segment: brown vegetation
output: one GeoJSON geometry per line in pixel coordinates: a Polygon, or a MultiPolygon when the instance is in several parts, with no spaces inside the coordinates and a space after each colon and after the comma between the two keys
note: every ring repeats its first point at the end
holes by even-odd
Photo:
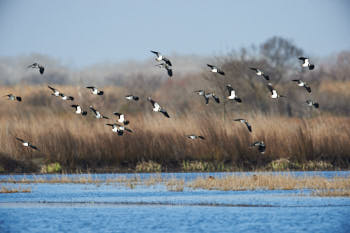
{"type": "MultiPolygon", "coordinates": [[[[6,94],[11,93],[22,96],[23,102],[17,103],[2,98],[0,108],[0,172],[42,172],[103,171],[113,172],[136,170],[140,172],[165,171],[219,171],[264,169],[275,170],[292,169],[303,170],[326,169],[348,169],[350,164],[350,110],[348,89],[350,81],[346,76],[350,54],[346,52],[340,53],[336,63],[332,65],[319,63],[314,71],[310,72],[301,71],[296,58],[303,52],[290,42],[280,38],[273,38],[262,45],[259,54],[244,50],[238,53],[219,58],[215,63],[225,70],[225,77],[218,77],[205,70],[185,75],[168,80],[159,76],[146,76],[141,73],[133,76],[120,77],[112,72],[107,74],[101,73],[104,78],[108,76],[111,81],[101,88],[106,92],[104,96],[92,96],[82,82],[71,85],[55,85],[57,78],[55,73],[49,74],[50,84],[64,93],[75,97],[74,103],[80,104],[89,114],[85,117],[74,114],[71,104],[53,96],[48,88],[44,75],[38,85],[26,85],[27,81],[17,86],[0,86],[0,93],[6,94]],[[133,132],[120,137],[113,133],[106,123],[111,123],[116,120],[98,120],[94,118],[88,108],[91,104],[105,115],[112,117],[112,112],[116,111],[125,113],[133,132]],[[212,102],[206,105],[203,98],[192,92],[199,89],[215,91],[222,101],[227,94],[224,86],[229,83],[236,89],[243,102],[241,104],[229,102],[218,104],[212,102]],[[250,70],[250,65],[262,68],[271,76],[271,81],[281,93],[287,95],[288,99],[272,100],[265,83],[250,70]],[[151,96],[167,110],[171,118],[167,119],[160,114],[152,112],[151,106],[146,100],[146,96],[151,96]],[[40,152],[24,149],[14,138],[20,137],[30,141],[39,148],[40,152]],[[312,94],[297,86],[290,80],[301,77],[311,85],[312,94]],[[257,140],[263,140],[267,147],[266,154],[261,154],[248,145],[257,140]],[[253,133],[249,133],[241,123],[233,122],[233,118],[246,118],[253,126],[253,133]],[[313,99],[320,103],[320,109],[309,108],[305,103],[305,99],[313,99]],[[131,93],[140,96],[140,102],[128,102],[123,96],[131,93]],[[189,140],[184,136],[190,134],[203,135],[207,140],[189,140]],[[55,167],[47,166],[55,163],[55,167]]],[[[29,73],[17,76],[26,78],[29,73]]],[[[68,80],[70,76],[61,74],[68,80]]]]}

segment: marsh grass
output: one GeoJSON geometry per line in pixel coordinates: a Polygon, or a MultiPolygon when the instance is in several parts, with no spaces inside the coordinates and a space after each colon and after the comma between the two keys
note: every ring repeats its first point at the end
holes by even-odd
{"type": "Polygon", "coordinates": [[[311,195],[324,196],[350,196],[350,177],[339,177],[327,178],[319,176],[296,176],[289,173],[273,174],[261,174],[257,173],[252,175],[230,175],[222,177],[215,177],[211,176],[205,177],[198,177],[193,180],[178,179],[174,177],[165,178],[158,174],[152,175],[147,178],[142,178],[138,175],[130,177],[122,176],[112,177],[102,180],[90,174],[86,175],[77,175],[73,177],[64,175],[60,176],[55,176],[48,179],[35,176],[31,179],[25,178],[18,180],[11,178],[0,180],[0,183],[31,184],[40,183],[47,183],[56,184],[61,183],[84,184],[94,184],[98,186],[102,184],[118,184],[131,189],[141,185],[149,187],[152,186],[164,185],[168,191],[177,192],[181,192],[186,188],[192,189],[217,190],[223,191],[268,190],[312,190],[311,195]]]}
{"type": "MultiPolygon", "coordinates": [[[[313,117],[287,117],[272,113],[247,112],[241,111],[228,113],[224,122],[215,105],[205,106],[196,101],[196,108],[177,114],[179,106],[166,106],[172,118],[168,119],[152,111],[148,102],[142,98],[137,104],[138,111],[127,111],[131,104],[119,101],[118,105],[113,103],[123,92],[116,87],[105,87],[106,95],[98,99],[85,92],[76,100],[86,109],[92,103],[103,113],[111,117],[111,113],[124,107],[130,122],[129,126],[134,132],[120,137],[113,133],[105,124],[112,121],[95,119],[90,112],[86,118],[75,114],[69,104],[51,96],[46,86],[29,86],[25,89],[16,86],[6,89],[0,88],[4,92],[20,92],[23,97],[23,102],[19,103],[4,100],[0,108],[0,172],[40,172],[40,168],[55,163],[59,164],[62,172],[87,171],[100,171],[104,168],[124,168],[128,170],[143,172],[176,171],[213,171],[254,170],[261,169],[278,170],[283,169],[277,164],[270,166],[272,161],[283,159],[290,161],[287,169],[304,170],[350,168],[350,118],[318,113],[313,117]],[[40,152],[25,149],[16,141],[15,137],[25,138],[40,148],[40,152]],[[248,147],[255,140],[264,140],[267,146],[266,154],[261,154],[254,148],[248,147]],[[243,125],[231,120],[238,117],[246,118],[253,125],[253,133],[249,133],[243,125]],[[184,136],[194,133],[202,135],[207,139],[202,141],[188,139],[184,136]]],[[[79,92],[78,86],[57,86],[67,94],[79,92]]],[[[61,170],[53,167],[52,172],[61,170]]]]}
{"type": "Polygon", "coordinates": [[[19,186],[20,187],[14,188],[9,188],[5,186],[1,186],[0,193],[29,193],[31,192],[31,188],[23,188],[19,186]]]}

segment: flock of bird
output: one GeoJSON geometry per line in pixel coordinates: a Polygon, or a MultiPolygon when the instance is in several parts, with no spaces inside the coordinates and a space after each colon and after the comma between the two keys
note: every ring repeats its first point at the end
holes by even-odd
{"type": "MultiPolygon", "coordinates": [[[[129,125],[130,121],[125,119],[125,115],[121,113],[116,112],[112,113],[118,118],[115,123],[107,123],[106,125],[111,127],[113,132],[122,137],[125,131],[130,133],[134,132],[125,125],[129,125]]],[[[159,52],[151,50],[151,52],[156,55],[155,61],[160,62],[156,66],[167,71],[169,77],[173,76],[172,62],[159,52]]],[[[206,104],[210,103],[209,102],[211,96],[215,102],[219,104],[220,102],[220,98],[216,96],[214,92],[207,92],[203,90],[193,91],[200,96],[203,96],[206,104]]],[[[168,112],[155,101],[151,97],[147,97],[147,99],[151,104],[154,112],[161,112],[165,117],[170,118],[168,112]]],[[[226,85],[228,93],[226,99],[235,101],[241,104],[242,100],[236,93],[236,92],[230,84],[226,85]]],[[[60,98],[65,101],[74,101],[74,97],[66,95],[48,84],[48,88],[52,91],[52,95],[60,98]]],[[[310,63],[309,57],[298,57],[302,62],[301,67],[311,70],[315,69],[315,65],[310,63]]],[[[271,93],[271,98],[276,99],[287,96],[280,95],[270,82],[268,82],[267,87],[271,93]]],[[[249,146],[252,147],[256,147],[259,152],[263,154],[265,152],[266,148],[264,141],[256,141],[249,146]]],[[[271,80],[270,79],[269,75],[265,74],[260,68],[250,67],[256,74],[257,76],[261,77],[267,81],[271,80]]],[[[90,110],[94,114],[96,119],[111,119],[104,115],[92,106],[89,106],[90,110]]],[[[23,146],[29,148],[39,151],[38,147],[23,139],[16,137],[16,140],[20,141],[23,146]]],[[[85,112],[79,104],[72,104],[71,107],[75,109],[75,113],[84,116],[88,115],[86,110],[85,112]]],[[[298,86],[305,88],[307,92],[311,93],[311,87],[305,82],[299,79],[291,80],[297,83],[298,86]]],[[[225,76],[225,72],[216,66],[209,64],[207,64],[211,72],[224,76],[225,76]]],[[[43,76],[45,69],[45,67],[37,63],[33,63],[26,68],[38,69],[39,73],[43,76]]],[[[90,90],[92,95],[102,96],[105,92],[93,86],[85,87],[90,90]]],[[[252,127],[246,119],[233,119],[234,121],[244,123],[250,133],[252,132],[252,127]]],[[[5,95],[9,100],[21,102],[22,101],[22,97],[11,94],[5,95]]],[[[200,135],[187,135],[186,137],[192,140],[200,139],[205,141],[205,137],[200,135]]],[[[124,98],[129,101],[138,101],[140,98],[134,95],[128,95],[124,98]]],[[[306,103],[311,107],[319,108],[319,104],[311,100],[306,100],[306,103]]]]}

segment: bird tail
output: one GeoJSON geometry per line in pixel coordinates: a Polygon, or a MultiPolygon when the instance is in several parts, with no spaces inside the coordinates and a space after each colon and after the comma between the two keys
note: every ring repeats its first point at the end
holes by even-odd
{"type": "Polygon", "coordinates": [[[86,116],[87,114],[86,110],[85,112],[84,110],[82,113],[83,116],[86,116]]]}
{"type": "Polygon", "coordinates": [[[16,100],[20,102],[22,101],[22,98],[20,97],[16,97],[16,100]]]}
{"type": "Polygon", "coordinates": [[[104,93],[104,91],[101,91],[97,94],[99,95],[103,95],[104,93]]]}
{"type": "Polygon", "coordinates": [[[314,64],[310,64],[309,66],[309,70],[313,70],[315,67],[315,65],[314,64]]]}

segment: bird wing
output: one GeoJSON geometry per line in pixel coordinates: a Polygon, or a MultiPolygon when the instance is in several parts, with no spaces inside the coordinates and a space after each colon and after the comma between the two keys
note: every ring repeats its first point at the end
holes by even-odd
{"type": "Polygon", "coordinates": [[[125,128],[123,129],[129,132],[134,132],[132,130],[128,128],[125,128]]]}
{"type": "Polygon", "coordinates": [[[246,121],[244,122],[250,132],[252,132],[252,128],[250,124],[246,121]]]}
{"type": "Polygon", "coordinates": [[[90,108],[94,113],[96,116],[97,114],[96,108],[95,110],[91,105],[90,108]]]}
{"type": "Polygon", "coordinates": [[[220,103],[220,101],[219,97],[218,97],[214,95],[212,95],[212,96],[217,103],[220,103]]]}
{"type": "Polygon", "coordinates": [[[304,61],[309,58],[304,57],[300,57],[297,59],[304,61]]]}
{"type": "Polygon", "coordinates": [[[24,140],[16,137],[17,140],[23,143],[24,143],[24,140]]]}
{"type": "Polygon", "coordinates": [[[112,113],[120,118],[121,114],[121,113],[116,112],[112,113]]]}
{"type": "Polygon", "coordinates": [[[299,84],[300,80],[299,79],[295,79],[291,81],[296,82],[298,82],[299,84]]]}
{"type": "Polygon", "coordinates": [[[208,97],[205,95],[202,96],[205,98],[206,104],[210,103],[209,102],[209,97],[208,97]]]}
{"type": "Polygon", "coordinates": [[[250,67],[250,69],[256,72],[258,72],[258,69],[253,67],[250,67]]]}
{"type": "Polygon", "coordinates": [[[167,67],[166,67],[168,75],[170,76],[168,77],[172,77],[173,76],[173,72],[171,68],[167,67]]]}
{"type": "Polygon", "coordinates": [[[212,69],[216,67],[215,66],[208,64],[206,65],[212,69]]]}
{"type": "Polygon", "coordinates": [[[243,119],[234,119],[234,121],[240,121],[241,122],[245,120],[243,119]]]}
{"type": "Polygon", "coordinates": [[[91,89],[94,89],[96,87],[92,86],[89,86],[85,88],[91,89]]]}
{"type": "Polygon", "coordinates": [[[170,118],[169,113],[168,115],[167,111],[163,110],[160,110],[161,113],[168,118],[170,118]]]}
{"type": "Polygon", "coordinates": [[[229,95],[231,95],[231,93],[233,90],[232,86],[230,85],[226,85],[226,87],[228,91],[229,95]]]}
{"type": "Polygon", "coordinates": [[[52,90],[54,92],[56,92],[58,90],[50,86],[47,87],[52,90]]]}
{"type": "Polygon", "coordinates": [[[150,102],[154,108],[155,106],[155,101],[149,97],[148,100],[149,102],[150,100],[150,102]]]}
{"type": "Polygon", "coordinates": [[[153,53],[158,57],[160,53],[156,51],[151,51],[153,50],[149,51],[153,53]]]}
{"type": "Polygon", "coordinates": [[[167,64],[170,66],[172,66],[172,64],[170,60],[168,58],[164,57],[163,58],[162,60],[167,64]]]}
{"type": "Polygon", "coordinates": [[[38,151],[40,150],[35,146],[30,144],[29,146],[34,149],[38,151]]]}
{"type": "Polygon", "coordinates": [[[306,90],[310,93],[311,93],[311,87],[309,85],[305,84],[304,86],[306,90]]]}
{"type": "Polygon", "coordinates": [[[267,86],[271,93],[273,93],[274,88],[271,83],[267,83],[269,84],[267,86]]]}

